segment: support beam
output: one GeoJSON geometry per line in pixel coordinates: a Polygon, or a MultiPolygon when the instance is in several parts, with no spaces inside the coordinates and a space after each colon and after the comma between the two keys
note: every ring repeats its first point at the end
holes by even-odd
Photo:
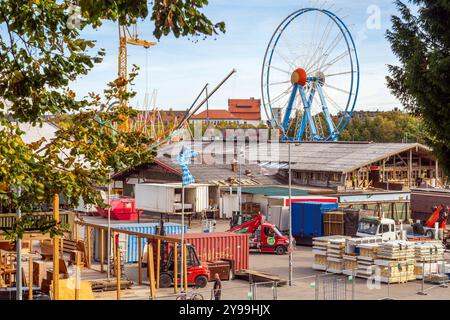
{"type": "Polygon", "coordinates": [[[102,229],[100,233],[100,263],[101,271],[103,274],[104,270],[104,230],[102,229]]]}
{"type": "Polygon", "coordinates": [[[409,152],[409,160],[408,175],[409,187],[411,190],[412,184],[412,149],[410,149],[409,152]]]}
{"type": "Polygon", "coordinates": [[[77,250],[75,253],[76,259],[75,278],[75,300],[79,300],[80,292],[81,281],[80,280],[81,262],[81,258],[80,251],[77,250]]]}
{"type": "Polygon", "coordinates": [[[161,248],[161,241],[159,240],[157,240],[157,245],[156,270],[156,288],[159,289],[160,283],[159,284],[160,272],[161,248]]]}
{"type": "Polygon", "coordinates": [[[120,247],[118,244],[116,247],[115,255],[116,253],[117,268],[116,266],[117,271],[116,275],[117,283],[117,300],[120,300],[121,294],[121,260],[120,247]]]}
{"type": "Polygon", "coordinates": [[[91,266],[91,233],[91,229],[88,225],[87,230],[87,266],[90,270],[91,266]]]}
{"type": "Polygon", "coordinates": [[[178,244],[176,243],[174,243],[174,250],[173,248],[174,254],[174,292],[175,294],[178,293],[178,244]]]}
{"type": "Polygon", "coordinates": [[[28,280],[29,278],[29,289],[28,300],[33,300],[33,258],[31,254],[29,256],[29,269],[28,271],[29,275],[28,280]]]}
{"type": "Polygon", "coordinates": [[[141,285],[142,285],[142,240],[141,238],[137,238],[138,242],[138,284],[141,285]]]}
{"type": "MultiPolygon", "coordinates": [[[[59,238],[60,237],[56,236],[53,239],[53,299],[55,300],[59,300],[59,238]]],[[[58,222],[59,224],[59,194],[54,194],[53,201],[53,217],[57,224],[58,222]]]]}
{"type": "Polygon", "coordinates": [[[152,299],[156,299],[156,292],[154,266],[154,259],[153,246],[150,242],[147,246],[147,250],[148,254],[147,253],[148,261],[148,274],[150,286],[150,295],[152,299]]]}
{"type": "Polygon", "coordinates": [[[183,266],[184,270],[184,290],[187,294],[188,285],[188,281],[187,266],[187,255],[188,253],[186,243],[184,246],[184,261],[183,266]]]}

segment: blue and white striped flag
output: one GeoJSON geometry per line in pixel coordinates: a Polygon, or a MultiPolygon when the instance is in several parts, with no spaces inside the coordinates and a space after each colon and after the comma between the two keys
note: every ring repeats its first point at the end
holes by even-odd
{"type": "Polygon", "coordinates": [[[183,147],[179,155],[177,156],[176,161],[180,166],[182,170],[182,185],[185,186],[195,183],[195,179],[194,178],[189,170],[189,164],[192,158],[197,157],[198,153],[184,146],[183,147]]]}

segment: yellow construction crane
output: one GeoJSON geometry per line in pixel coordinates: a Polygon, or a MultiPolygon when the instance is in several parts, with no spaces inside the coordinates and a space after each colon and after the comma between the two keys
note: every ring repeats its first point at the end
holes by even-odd
{"type": "MultiPolygon", "coordinates": [[[[127,92],[127,85],[126,83],[128,79],[127,64],[127,44],[135,45],[144,47],[146,49],[156,45],[156,42],[151,42],[144,40],[139,39],[138,36],[137,30],[135,25],[134,25],[131,33],[126,24],[121,24],[120,18],[118,24],[119,38],[119,45],[118,68],[118,79],[125,83],[121,88],[122,93],[127,92]]],[[[119,130],[129,132],[130,128],[130,122],[127,117],[119,127],[119,130]]],[[[121,101],[122,104],[127,102],[121,101]]]]}

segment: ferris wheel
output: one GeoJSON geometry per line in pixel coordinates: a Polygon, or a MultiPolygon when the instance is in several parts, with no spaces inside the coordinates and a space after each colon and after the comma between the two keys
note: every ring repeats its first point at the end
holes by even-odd
{"type": "Polygon", "coordinates": [[[272,127],[280,130],[282,140],[299,141],[337,141],[340,134],[347,125],[353,113],[358,95],[360,77],[358,57],[354,41],[349,30],[342,20],[335,14],[328,10],[316,8],[303,8],[289,15],[278,27],[273,34],[266,51],[262,68],[261,85],[263,104],[269,122],[272,127]]]}

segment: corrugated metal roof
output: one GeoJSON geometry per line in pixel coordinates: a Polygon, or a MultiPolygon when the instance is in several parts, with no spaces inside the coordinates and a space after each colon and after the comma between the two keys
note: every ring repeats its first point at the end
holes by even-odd
{"type": "MultiPolygon", "coordinates": [[[[320,171],[342,173],[349,172],[381,160],[393,155],[417,148],[424,152],[431,153],[430,149],[423,145],[415,143],[404,144],[400,143],[360,143],[344,142],[330,143],[322,142],[314,143],[308,142],[306,143],[291,144],[291,162],[293,170],[304,171],[320,171]]],[[[222,164],[208,163],[215,159],[223,160],[228,163],[237,156],[237,145],[233,143],[220,141],[209,142],[203,141],[186,141],[162,148],[159,152],[158,159],[176,168],[177,164],[172,161],[181,150],[183,144],[204,155],[198,157],[190,166],[191,171],[200,182],[225,180],[236,175],[231,170],[231,164],[222,164]]],[[[245,147],[245,153],[247,157],[251,156],[252,160],[243,165],[242,172],[249,168],[252,172],[253,178],[266,185],[279,184],[277,174],[278,169],[286,169],[289,159],[287,143],[270,143],[261,146],[253,143],[245,147]]]]}
{"type": "MultiPolygon", "coordinates": [[[[291,144],[291,162],[293,170],[310,171],[321,171],[345,173],[384,159],[390,156],[404,152],[417,147],[430,153],[430,149],[423,145],[415,143],[406,144],[398,143],[303,143],[301,144],[291,144]]],[[[289,161],[288,144],[280,144],[278,154],[279,162],[286,163],[289,161]]],[[[273,161],[272,157],[266,157],[260,154],[260,161],[273,161]]]]}

